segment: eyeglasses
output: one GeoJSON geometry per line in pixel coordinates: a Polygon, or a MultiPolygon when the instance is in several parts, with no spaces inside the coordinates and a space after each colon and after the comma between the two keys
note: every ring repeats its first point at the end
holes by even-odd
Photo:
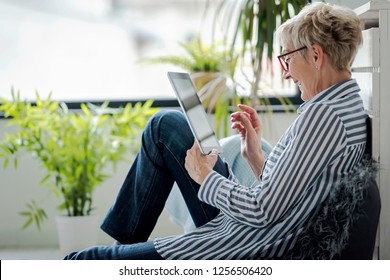
{"type": "Polygon", "coordinates": [[[289,68],[289,64],[288,61],[290,58],[289,54],[290,56],[293,53],[300,51],[308,47],[305,46],[300,48],[299,48],[295,50],[282,54],[278,56],[277,57],[281,65],[281,66],[285,72],[288,72],[289,68]]]}

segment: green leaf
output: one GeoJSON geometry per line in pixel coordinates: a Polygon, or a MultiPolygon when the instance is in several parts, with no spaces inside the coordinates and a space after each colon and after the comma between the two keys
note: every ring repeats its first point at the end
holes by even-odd
{"type": "Polygon", "coordinates": [[[83,103],[81,104],[81,108],[84,113],[87,117],[91,117],[91,113],[88,107],[83,103]]]}
{"type": "Polygon", "coordinates": [[[3,168],[6,169],[8,167],[9,163],[9,158],[6,158],[4,161],[3,168]]]}
{"type": "Polygon", "coordinates": [[[33,218],[31,217],[23,224],[22,229],[26,229],[27,228],[32,224],[33,220],[33,218]]]}
{"type": "Polygon", "coordinates": [[[22,212],[20,212],[19,215],[26,216],[30,217],[31,215],[31,213],[26,211],[22,212]]]}
{"type": "Polygon", "coordinates": [[[41,223],[46,219],[47,219],[47,216],[44,210],[37,206],[36,202],[32,200],[32,202],[27,204],[29,211],[23,211],[19,213],[22,216],[28,217],[27,221],[23,224],[22,228],[24,229],[31,225],[34,222],[39,231],[41,227],[41,223]]]}

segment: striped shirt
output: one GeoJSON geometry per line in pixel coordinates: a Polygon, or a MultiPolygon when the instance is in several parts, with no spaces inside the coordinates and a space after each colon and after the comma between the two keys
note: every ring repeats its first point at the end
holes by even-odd
{"type": "Polygon", "coordinates": [[[213,171],[207,176],[198,193],[199,199],[220,209],[219,215],[208,223],[186,234],[156,239],[155,246],[160,255],[166,259],[252,259],[281,257],[285,252],[293,247],[299,235],[303,232],[305,225],[321,202],[325,200],[337,180],[352,170],[363,157],[366,143],[366,116],[359,93],[360,90],[355,80],[348,80],[327,89],[302,104],[298,110],[298,116],[276,145],[265,162],[259,182],[249,187],[241,185],[231,173],[228,179],[213,171]]]}

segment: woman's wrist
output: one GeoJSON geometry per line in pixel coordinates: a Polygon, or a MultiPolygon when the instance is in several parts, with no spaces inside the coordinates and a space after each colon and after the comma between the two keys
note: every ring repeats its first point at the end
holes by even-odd
{"type": "Polygon", "coordinates": [[[212,170],[209,166],[205,165],[203,165],[199,167],[197,179],[196,180],[199,185],[203,185],[202,184],[206,178],[212,171],[212,170]]]}
{"type": "Polygon", "coordinates": [[[263,170],[264,161],[264,157],[262,151],[260,150],[256,155],[251,158],[251,160],[248,160],[248,162],[252,170],[252,171],[256,177],[257,178],[259,178],[261,174],[262,168],[263,170]]]}

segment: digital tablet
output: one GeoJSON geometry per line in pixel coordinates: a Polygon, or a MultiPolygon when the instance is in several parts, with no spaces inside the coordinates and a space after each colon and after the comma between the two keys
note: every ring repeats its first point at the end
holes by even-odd
{"type": "Polygon", "coordinates": [[[168,77],[176,95],[179,103],[186,117],[195,139],[199,146],[202,153],[205,154],[209,154],[214,149],[218,150],[219,154],[222,150],[215,133],[208,119],[208,116],[200,100],[190,77],[188,73],[168,72],[168,77]]]}

